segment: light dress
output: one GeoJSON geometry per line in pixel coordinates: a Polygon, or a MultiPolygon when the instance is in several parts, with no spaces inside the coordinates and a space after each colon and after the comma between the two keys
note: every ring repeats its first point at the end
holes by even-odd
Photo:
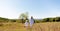
{"type": "Polygon", "coordinates": [[[34,23],[34,19],[30,19],[30,21],[29,19],[30,27],[32,27],[34,23]]]}
{"type": "Polygon", "coordinates": [[[26,20],[25,25],[27,28],[28,24],[28,20],[26,20]]]}

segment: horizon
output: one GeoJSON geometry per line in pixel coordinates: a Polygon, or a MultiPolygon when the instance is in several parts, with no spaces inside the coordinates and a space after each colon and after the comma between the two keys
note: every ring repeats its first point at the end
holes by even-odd
{"type": "MultiPolygon", "coordinates": [[[[36,19],[40,19],[51,18],[57,18],[55,17],[46,17],[44,18],[33,18],[36,19]]],[[[19,18],[13,18],[1,17],[1,18],[12,19],[21,19],[19,18]]],[[[60,16],[56,16],[59,17],[60,17],[60,16]]],[[[28,19],[30,19],[29,17],[28,19]]]]}
{"type": "Polygon", "coordinates": [[[29,19],[32,15],[34,17],[32,18],[41,19],[51,17],[60,17],[60,0],[0,0],[0,17],[2,17],[12,19],[18,19],[21,13],[28,12],[29,14],[29,19]]]}

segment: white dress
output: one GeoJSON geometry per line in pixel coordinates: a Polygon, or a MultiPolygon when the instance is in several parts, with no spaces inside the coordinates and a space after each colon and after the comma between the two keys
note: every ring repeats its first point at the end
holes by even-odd
{"type": "Polygon", "coordinates": [[[34,23],[34,19],[30,19],[30,21],[29,21],[31,28],[34,23]]]}
{"type": "Polygon", "coordinates": [[[29,20],[26,20],[25,24],[26,28],[28,26],[28,22],[27,21],[29,20]]]}

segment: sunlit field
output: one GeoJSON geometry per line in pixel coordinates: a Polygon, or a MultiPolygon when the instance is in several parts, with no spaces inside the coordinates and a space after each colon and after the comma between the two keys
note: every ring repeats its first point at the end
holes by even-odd
{"type": "Polygon", "coordinates": [[[32,28],[31,30],[28,26],[28,28],[27,30],[24,26],[24,24],[15,22],[13,23],[14,22],[9,22],[7,23],[2,23],[2,26],[0,22],[0,31],[60,31],[60,22],[51,22],[39,23],[35,23],[32,28]]]}

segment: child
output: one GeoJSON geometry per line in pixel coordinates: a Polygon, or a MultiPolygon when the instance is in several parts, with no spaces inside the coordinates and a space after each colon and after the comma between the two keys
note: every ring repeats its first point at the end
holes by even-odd
{"type": "Polygon", "coordinates": [[[28,27],[28,20],[26,20],[25,25],[25,27],[28,27]]]}
{"type": "Polygon", "coordinates": [[[28,29],[28,23],[29,25],[28,21],[28,18],[26,18],[25,24],[25,28],[28,29]]]}

